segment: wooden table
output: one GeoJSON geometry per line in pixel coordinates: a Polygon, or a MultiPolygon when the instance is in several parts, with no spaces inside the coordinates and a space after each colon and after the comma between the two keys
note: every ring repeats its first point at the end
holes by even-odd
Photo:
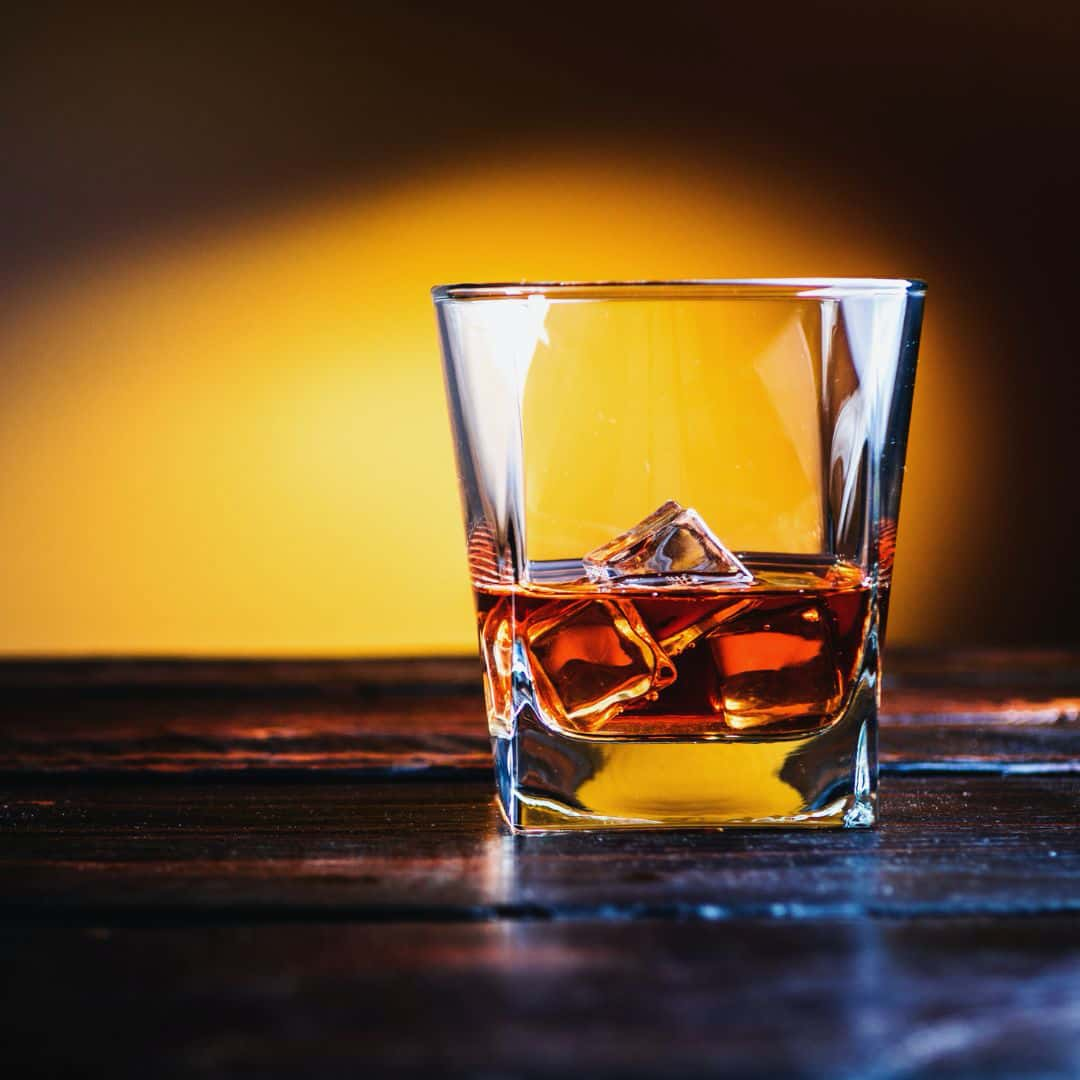
{"type": "Polygon", "coordinates": [[[1080,653],[893,653],[882,737],[882,823],[874,832],[717,832],[508,837],[496,821],[475,661],[443,660],[370,662],[10,662],[0,665],[0,909],[5,1000],[0,1031],[3,1058],[37,1074],[189,1077],[309,1075],[685,1076],[913,1077],[1080,1077],[1080,653]]]}

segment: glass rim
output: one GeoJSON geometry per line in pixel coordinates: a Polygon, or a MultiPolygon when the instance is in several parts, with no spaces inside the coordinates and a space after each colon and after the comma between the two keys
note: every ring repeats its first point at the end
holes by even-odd
{"type": "Polygon", "coordinates": [[[709,278],[576,281],[533,281],[442,284],[431,287],[431,294],[435,303],[484,300],[515,299],[536,295],[551,299],[584,300],[607,300],[680,298],[691,299],[718,298],[743,299],[836,299],[885,295],[923,296],[926,291],[926,283],[921,279],[834,277],[806,277],[802,278],[709,278]]]}

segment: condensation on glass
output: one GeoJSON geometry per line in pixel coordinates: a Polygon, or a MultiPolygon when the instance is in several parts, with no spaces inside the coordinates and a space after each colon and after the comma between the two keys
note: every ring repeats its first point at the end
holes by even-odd
{"type": "Polygon", "coordinates": [[[904,280],[831,279],[441,286],[434,289],[462,497],[499,804],[508,824],[517,829],[726,826],[868,826],[874,822],[880,665],[924,293],[923,283],[904,280]]]}

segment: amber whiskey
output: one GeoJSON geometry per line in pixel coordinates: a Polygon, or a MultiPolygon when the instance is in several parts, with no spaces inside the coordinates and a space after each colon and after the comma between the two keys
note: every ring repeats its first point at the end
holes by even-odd
{"type": "Polygon", "coordinates": [[[489,707],[498,728],[511,724],[513,665],[526,668],[543,722],[561,730],[595,737],[696,738],[788,737],[817,731],[831,724],[841,714],[858,672],[870,606],[870,586],[861,570],[851,564],[747,559],[752,581],[711,587],[615,588],[584,581],[553,586],[481,587],[476,594],[489,707]]]}

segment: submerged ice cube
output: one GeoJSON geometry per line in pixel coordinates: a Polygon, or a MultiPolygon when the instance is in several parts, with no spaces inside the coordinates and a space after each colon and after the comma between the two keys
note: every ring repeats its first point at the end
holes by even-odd
{"type": "Polygon", "coordinates": [[[524,633],[540,703],[554,721],[577,731],[592,731],[600,728],[629,704],[670,685],[677,675],[673,664],[648,631],[631,602],[604,598],[575,601],[556,601],[544,606],[528,619],[524,633]]]}
{"type": "Polygon", "coordinates": [[[512,728],[512,686],[513,622],[513,602],[508,596],[500,598],[484,619],[480,629],[480,648],[483,665],[483,683],[490,733],[494,736],[509,736],[512,728]]]}
{"type": "Polygon", "coordinates": [[[670,657],[677,656],[687,649],[694,647],[697,640],[738,617],[741,613],[754,606],[755,602],[751,599],[725,598],[706,604],[702,603],[688,604],[676,610],[658,626],[654,624],[654,632],[664,652],[670,657]]]}
{"type": "Polygon", "coordinates": [[[828,608],[816,599],[801,599],[778,609],[774,607],[746,612],[728,627],[720,627],[707,638],[717,670],[719,687],[711,703],[732,729],[745,730],[819,717],[829,717],[841,707],[842,687],[833,630],[828,608]]]}
{"type": "Polygon", "coordinates": [[[668,501],[636,525],[585,556],[583,564],[589,580],[596,583],[630,580],[642,584],[662,584],[676,578],[679,585],[697,580],[751,583],[754,577],[734,554],[714,535],[697,512],[674,501],[668,501]]]}

